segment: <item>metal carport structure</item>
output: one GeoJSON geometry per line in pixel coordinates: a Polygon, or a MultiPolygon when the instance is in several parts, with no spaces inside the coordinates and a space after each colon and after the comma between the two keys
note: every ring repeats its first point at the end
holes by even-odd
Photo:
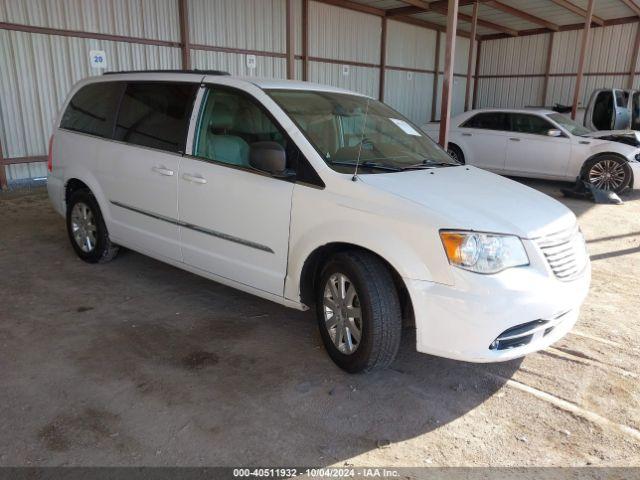
{"type": "Polygon", "coordinates": [[[7,186],[6,168],[41,164],[45,159],[47,128],[68,87],[80,77],[96,73],[73,64],[64,68],[59,65],[94,44],[113,46],[119,68],[225,68],[243,71],[228,58],[255,56],[262,75],[336,83],[353,71],[352,79],[345,85],[383,99],[406,86],[398,83],[398,75],[429,77],[429,81],[415,87],[403,102],[423,104],[422,120],[442,119],[440,141],[445,146],[455,80],[463,82],[464,109],[491,102],[478,100],[503,91],[519,90],[522,100],[545,102],[552,87],[570,93],[574,114],[579,103],[584,77],[603,78],[603,82],[635,86],[640,40],[638,25],[640,10],[637,0],[330,0],[252,0],[209,2],[201,0],[164,0],[155,3],[144,0],[127,0],[118,4],[103,0],[94,7],[71,0],[65,2],[0,0],[0,35],[3,66],[0,110],[0,189],[7,186]],[[609,54],[600,52],[599,57],[608,57],[613,47],[624,51],[617,63],[597,71],[586,71],[587,51],[594,48],[593,29],[618,29],[606,38],[609,54]],[[416,37],[417,49],[435,47],[428,62],[405,65],[395,59],[412,38],[416,37]],[[526,61],[516,69],[517,57],[536,59],[534,72],[526,61]],[[34,76],[52,75],[51,85],[42,86],[34,76]],[[456,36],[468,42],[467,49],[456,51],[456,36]],[[429,37],[420,37],[411,28],[431,32],[429,37]],[[564,62],[572,71],[552,71],[564,62]],[[463,60],[463,73],[456,72],[456,60],[463,60]],[[349,55],[343,53],[343,42],[351,42],[349,55]],[[330,38],[333,23],[339,34],[337,39],[330,38]],[[271,34],[251,32],[256,25],[271,34]],[[483,45],[492,46],[484,59],[483,45]],[[494,64],[491,72],[484,71],[491,60],[494,64]],[[246,33],[238,33],[238,27],[245,25],[246,33]],[[526,38],[545,39],[526,43],[526,38]],[[510,61],[514,70],[504,67],[510,61]],[[343,16],[335,11],[352,12],[343,16]]]}

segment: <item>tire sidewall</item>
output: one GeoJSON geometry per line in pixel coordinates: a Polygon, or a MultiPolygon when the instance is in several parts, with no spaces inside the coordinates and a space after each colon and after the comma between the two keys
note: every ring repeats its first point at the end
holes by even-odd
{"type": "Polygon", "coordinates": [[[582,176],[582,180],[596,187],[590,182],[589,173],[594,165],[602,161],[611,160],[623,165],[625,173],[625,178],[621,186],[617,189],[611,191],[618,194],[624,191],[631,183],[631,170],[627,163],[626,159],[623,159],[614,155],[608,155],[604,154],[593,158],[586,162],[583,168],[582,176]]]}
{"type": "Polygon", "coordinates": [[[73,193],[67,203],[66,220],[67,233],[71,244],[76,254],[83,260],[89,263],[97,263],[102,259],[108,247],[108,235],[104,221],[98,204],[93,194],[89,190],[83,189],[73,193]],[[83,203],[91,209],[96,223],[96,244],[94,248],[91,252],[84,252],[77,244],[73,236],[71,226],[71,213],[74,206],[78,203],[83,203]]]}
{"type": "Polygon", "coordinates": [[[316,294],[316,307],[320,333],[327,352],[336,364],[348,372],[354,373],[364,370],[369,362],[373,346],[370,323],[373,314],[371,308],[372,302],[371,293],[367,287],[366,279],[362,275],[349,261],[345,261],[342,257],[337,256],[325,265],[321,272],[316,294]],[[329,277],[336,273],[341,273],[347,276],[354,286],[359,299],[362,317],[362,331],[360,344],[355,352],[349,355],[341,353],[333,343],[325,324],[323,305],[324,290],[329,277]]]}

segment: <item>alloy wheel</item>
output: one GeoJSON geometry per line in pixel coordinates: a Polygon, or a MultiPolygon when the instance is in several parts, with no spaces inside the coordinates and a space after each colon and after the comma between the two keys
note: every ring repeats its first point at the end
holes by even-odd
{"type": "Polygon", "coordinates": [[[335,347],[342,353],[346,355],[353,354],[359,347],[362,336],[362,313],[359,298],[355,286],[346,275],[338,272],[329,277],[324,288],[323,307],[325,324],[330,337],[335,347]]]}
{"type": "Polygon", "coordinates": [[[616,190],[621,187],[625,179],[625,172],[623,164],[614,160],[601,160],[593,165],[589,171],[589,182],[597,188],[608,190],[616,190]]]}
{"type": "Polygon", "coordinates": [[[82,202],[78,202],[73,207],[71,213],[71,226],[73,238],[80,249],[87,254],[93,251],[96,245],[97,227],[93,213],[89,206],[82,202]]]}

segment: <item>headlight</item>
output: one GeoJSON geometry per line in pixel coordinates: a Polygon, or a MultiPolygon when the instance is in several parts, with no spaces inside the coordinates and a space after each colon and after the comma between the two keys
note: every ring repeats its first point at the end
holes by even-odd
{"type": "Polygon", "coordinates": [[[441,231],[440,236],[448,259],[451,264],[470,271],[486,274],[496,273],[511,267],[524,266],[529,264],[529,260],[521,240],[517,236],[509,235],[501,235],[485,233],[458,231],[441,231]]]}

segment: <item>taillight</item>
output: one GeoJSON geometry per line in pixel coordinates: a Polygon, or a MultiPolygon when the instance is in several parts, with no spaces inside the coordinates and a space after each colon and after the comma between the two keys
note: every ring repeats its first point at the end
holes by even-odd
{"type": "Polygon", "coordinates": [[[49,172],[52,172],[53,168],[53,142],[54,138],[52,134],[49,140],[48,158],[47,163],[47,168],[49,172]]]}

